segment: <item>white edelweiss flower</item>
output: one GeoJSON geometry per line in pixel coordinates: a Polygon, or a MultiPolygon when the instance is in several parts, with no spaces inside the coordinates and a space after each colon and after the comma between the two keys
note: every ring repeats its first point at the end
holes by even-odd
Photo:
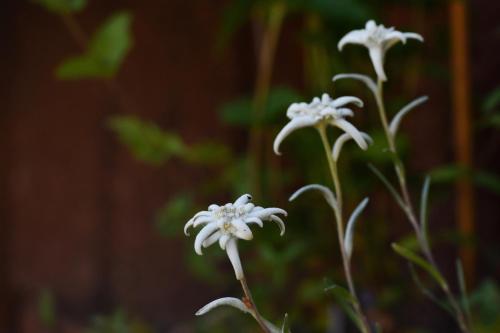
{"type": "Polygon", "coordinates": [[[376,25],[375,21],[371,20],[365,24],[365,29],[355,30],[348,33],[339,41],[338,46],[340,52],[346,44],[356,44],[363,45],[368,48],[370,57],[378,77],[383,81],[387,80],[383,66],[386,51],[398,42],[406,43],[406,39],[415,39],[423,42],[423,37],[416,33],[396,31],[394,27],[387,28],[383,25],[376,25]]]}
{"type": "Polygon", "coordinates": [[[273,221],[277,223],[280,229],[280,235],[284,235],[285,229],[284,221],[275,214],[281,214],[286,216],[287,212],[279,208],[264,208],[251,203],[252,197],[248,194],[240,196],[234,203],[228,203],[222,206],[213,204],[209,206],[207,211],[201,211],[194,215],[186,224],[184,228],[184,233],[189,236],[188,229],[191,227],[204,226],[199,232],[195,239],[194,247],[195,251],[198,255],[202,255],[202,247],[207,247],[219,241],[220,248],[226,251],[228,256],[233,266],[237,280],[243,279],[243,272],[241,263],[238,252],[237,243],[238,239],[250,240],[253,239],[253,234],[248,225],[254,223],[262,227],[264,221],[273,221]]]}
{"type": "Polygon", "coordinates": [[[351,96],[343,96],[333,100],[328,94],[324,93],[321,98],[316,97],[309,103],[294,103],[290,105],[287,111],[287,117],[291,120],[278,134],[274,141],[274,152],[280,156],[279,147],[282,141],[290,134],[294,131],[300,128],[312,126],[316,126],[322,123],[338,127],[350,135],[362,149],[367,149],[367,144],[359,131],[349,122],[344,118],[348,116],[353,116],[352,110],[343,106],[351,103],[359,107],[363,107],[363,103],[359,98],[351,96]]]}

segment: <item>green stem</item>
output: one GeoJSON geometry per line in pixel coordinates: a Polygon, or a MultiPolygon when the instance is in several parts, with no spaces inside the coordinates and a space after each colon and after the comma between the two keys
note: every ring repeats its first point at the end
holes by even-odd
{"type": "Polygon", "coordinates": [[[317,128],[319,132],[325,152],[329,167],[330,172],[334,185],[337,204],[335,211],[336,224],[339,244],[343,263],[344,272],[348,286],[349,291],[354,300],[353,305],[354,310],[360,321],[360,328],[363,333],[369,333],[370,331],[368,321],[362,309],[357,295],[352,277],[349,258],[345,250],[344,237],[344,227],[342,215],[342,191],[339,179],[337,165],[333,158],[330,144],[329,143],[326,131],[326,124],[320,124],[317,128]]]}
{"type": "MultiPolygon", "coordinates": [[[[420,223],[416,216],[409,193],[405,173],[404,166],[398,154],[395,143],[395,139],[389,130],[383,96],[383,81],[378,79],[375,97],[378,108],[380,118],[390,152],[393,154],[393,160],[395,171],[397,176],[404,205],[404,211],[415,232],[420,249],[428,262],[439,272],[441,272],[436,262],[432,253],[431,248],[425,235],[422,229],[422,223],[420,223]]],[[[463,333],[468,333],[472,332],[468,325],[462,310],[450,289],[446,280],[443,285],[439,284],[447,299],[454,311],[456,320],[460,328],[463,333]]]]}

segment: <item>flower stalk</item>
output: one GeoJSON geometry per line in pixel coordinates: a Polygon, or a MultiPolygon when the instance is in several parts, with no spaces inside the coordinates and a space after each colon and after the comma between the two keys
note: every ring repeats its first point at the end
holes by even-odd
{"type": "MultiPolygon", "coordinates": [[[[407,184],[404,167],[398,154],[393,134],[389,130],[383,96],[383,80],[378,77],[377,84],[377,88],[375,97],[378,108],[380,119],[386,138],[389,150],[393,155],[393,162],[399,185],[403,203],[403,210],[415,232],[417,241],[421,251],[429,264],[438,272],[442,275],[440,270],[435,260],[428,240],[422,228],[423,224],[417,217],[412,203],[407,184]]],[[[464,312],[450,289],[448,282],[443,278],[442,283],[438,283],[454,312],[455,319],[463,333],[468,333],[473,332],[464,312]]],[[[425,218],[420,215],[420,219],[425,218]]]]}
{"type": "Polygon", "coordinates": [[[362,333],[366,333],[371,332],[367,319],[362,309],[357,295],[352,277],[350,263],[350,259],[347,253],[343,235],[344,235],[344,225],[342,211],[342,191],[338,173],[337,163],[334,159],[331,153],[332,150],[329,143],[326,131],[326,127],[323,123],[317,126],[325,152],[325,155],[328,162],[330,172],[334,186],[336,202],[336,209],[334,209],[337,232],[345,276],[350,294],[352,295],[353,301],[352,305],[356,314],[360,320],[362,333]]]}

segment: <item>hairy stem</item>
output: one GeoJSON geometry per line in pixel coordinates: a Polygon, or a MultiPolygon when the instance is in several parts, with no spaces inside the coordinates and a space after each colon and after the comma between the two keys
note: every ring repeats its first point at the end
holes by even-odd
{"type": "Polygon", "coordinates": [[[262,330],[266,333],[271,333],[270,329],[266,325],[264,320],[260,314],[253,299],[251,292],[247,284],[246,279],[244,276],[240,281],[246,300],[247,301],[248,301],[255,318],[262,330]]]}
{"type": "Polygon", "coordinates": [[[322,123],[318,128],[318,129],[322,142],[324,148],[335,190],[335,197],[337,202],[337,206],[335,210],[335,215],[338,238],[343,264],[344,272],[348,286],[349,291],[354,300],[353,307],[356,314],[360,320],[361,327],[360,328],[363,333],[367,333],[370,332],[368,321],[361,307],[355,288],[351,272],[350,261],[345,250],[344,237],[344,227],[342,215],[342,190],[338,175],[337,164],[334,160],[332,154],[326,131],[326,126],[322,123]]]}
{"type": "MultiPolygon", "coordinates": [[[[413,228],[415,232],[418,244],[422,253],[428,262],[439,272],[441,272],[434,258],[427,238],[422,229],[422,224],[416,216],[409,192],[407,184],[404,166],[398,154],[395,143],[395,139],[389,130],[383,96],[383,81],[378,79],[375,97],[378,108],[380,118],[389,149],[392,155],[395,172],[397,176],[404,205],[404,212],[413,228]]],[[[455,297],[451,291],[448,283],[445,279],[444,284],[439,284],[455,314],[455,319],[463,333],[468,333],[472,332],[470,326],[466,319],[464,313],[455,297]]],[[[420,215],[420,219],[424,218],[420,215]]]]}

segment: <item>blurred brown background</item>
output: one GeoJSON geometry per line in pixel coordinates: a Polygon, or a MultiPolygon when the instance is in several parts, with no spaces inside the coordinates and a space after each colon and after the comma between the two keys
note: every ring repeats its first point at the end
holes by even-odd
{"type": "MultiPolygon", "coordinates": [[[[169,331],[192,318],[192,314],[214,293],[205,289],[202,283],[191,278],[185,267],[180,245],[186,239],[166,240],[151,227],[155,213],[177,189],[195,185],[210,176],[210,169],[188,167],[175,160],[162,167],[151,167],[135,160],[107,128],[105,118],[118,113],[130,113],[153,120],[163,128],[174,129],[189,143],[209,138],[232,141],[237,149],[245,149],[245,134],[215,121],[217,108],[226,100],[253,89],[255,61],[251,27],[245,26],[222,54],[213,51],[214,38],[226,1],[90,1],[88,8],[77,16],[84,30],[91,33],[112,11],[123,8],[133,12],[134,45],[116,79],[117,86],[97,80],[63,81],[54,78],[54,68],[69,55],[79,53],[79,48],[58,18],[30,2],[7,0],[0,5],[1,43],[1,83],[0,140],[2,154],[0,168],[0,332],[44,332],[38,317],[37,299],[41,289],[50,288],[56,298],[63,332],[79,332],[91,314],[109,311],[119,305],[151,322],[161,331],[169,331]]],[[[430,109],[415,114],[406,129],[414,147],[409,163],[414,170],[419,171],[454,160],[449,86],[433,79],[432,73],[425,73],[416,87],[406,90],[423,91],[431,96],[430,109]]],[[[499,85],[500,69],[499,1],[478,0],[469,2],[472,105],[473,115],[477,113],[481,98],[499,85]]],[[[279,44],[274,80],[300,88],[304,86],[301,65],[301,48],[294,36],[301,23],[299,17],[286,21],[283,39],[279,44]]],[[[446,4],[426,14],[415,29],[426,37],[427,42],[420,52],[423,61],[429,58],[448,67],[449,55],[441,48],[448,35],[434,36],[434,25],[447,26],[446,4]]],[[[485,245],[498,242],[499,198],[489,191],[478,189],[476,193],[476,232],[485,245]]],[[[487,131],[475,139],[475,165],[497,173],[500,169],[498,131],[487,131]]],[[[384,15],[387,26],[414,19],[414,11],[392,4],[384,15]]],[[[453,224],[453,205],[450,201],[435,213],[444,224],[453,224]]],[[[478,249],[475,278],[499,273],[483,266],[483,251],[478,249]]]]}

